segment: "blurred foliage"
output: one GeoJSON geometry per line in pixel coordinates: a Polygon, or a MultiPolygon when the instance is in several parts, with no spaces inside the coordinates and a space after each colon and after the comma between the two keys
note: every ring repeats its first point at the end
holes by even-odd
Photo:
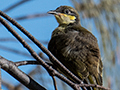
{"type": "MultiPolygon", "coordinates": [[[[119,32],[120,24],[120,0],[71,0],[74,5],[75,9],[80,12],[81,21],[85,22],[84,21],[86,18],[88,21],[92,19],[93,22],[91,23],[86,23],[84,24],[89,24],[93,25],[93,26],[96,31],[95,31],[98,35],[99,36],[98,39],[101,52],[102,60],[104,65],[103,74],[104,85],[107,87],[109,86],[112,90],[120,90],[120,80],[118,76],[120,76],[119,67],[120,69],[120,63],[118,63],[120,59],[119,55],[120,53],[120,42],[119,44],[120,38],[120,30],[119,32]]],[[[87,28],[89,28],[89,25],[86,25],[87,28]]]]}

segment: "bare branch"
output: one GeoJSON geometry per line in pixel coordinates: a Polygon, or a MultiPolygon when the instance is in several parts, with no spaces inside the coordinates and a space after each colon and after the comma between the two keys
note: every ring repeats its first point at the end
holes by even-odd
{"type": "Polygon", "coordinates": [[[31,57],[31,55],[27,53],[21,51],[11,48],[1,45],[0,44],[0,49],[11,52],[17,54],[22,55],[27,57],[31,57]]]}
{"type": "Polygon", "coordinates": [[[3,11],[3,12],[7,12],[11,10],[20,5],[28,1],[31,1],[29,0],[21,0],[21,1],[16,3],[8,8],[4,10],[3,11]]]}
{"type": "Polygon", "coordinates": [[[54,76],[52,76],[53,81],[55,90],[59,90],[57,88],[57,84],[54,76]]]}
{"type": "Polygon", "coordinates": [[[20,62],[15,62],[15,64],[17,67],[20,66],[24,65],[35,64],[39,65],[41,64],[37,61],[18,61],[20,62]]]}
{"type": "Polygon", "coordinates": [[[48,14],[46,13],[40,13],[36,14],[27,15],[20,17],[16,17],[15,20],[20,20],[31,19],[39,17],[48,16],[48,14]]]}
{"type": "Polygon", "coordinates": [[[80,84],[77,86],[82,87],[94,87],[105,90],[112,90],[110,88],[106,88],[102,86],[93,84],[80,84]]]}
{"type": "MultiPolygon", "coordinates": [[[[63,80],[65,82],[73,88],[74,90],[80,90],[80,85],[82,84],[82,81],[79,79],[74,75],[57,60],[46,48],[28,32],[21,26],[18,23],[11,18],[9,17],[8,16],[0,11],[0,14],[5,17],[6,19],[10,20],[14,26],[15,25],[17,28],[20,29],[24,34],[27,35],[36,45],[43,50],[43,52],[45,52],[53,61],[56,62],[56,64],[63,68],[64,71],[65,70],[71,77],[72,78],[77,81],[76,82],[81,83],[79,86],[79,85],[72,82],[71,81],[64,77],[55,70],[50,66],[46,63],[37,54],[25,41],[22,37],[19,36],[19,34],[12,27],[10,27],[10,25],[6,21],[0,17],[0,20],[1,22],[8,29],[8,31],[10,31],[19,40],[20,43],[22,43],[22,44],[30,53],[49,73],[51,76],[57,76],[59,79],[63,80]]],[[[86,88],[84,88],[86,90],[86,88]]],[[[84,87],[84,86],[81,86],[84,87]]],[[[91,87],[93,87],[91,86],[91,87]]],[[[84,85],[84,84],[83,84],[84,85]]],[[[85,84],[86,85],[86,84],[85,84]]],[[[93,85],[94,86],[94,85],[93,85]]],[[[90,87],[90,86],[89,87],[90,87]]],[[[99,88],[99,87],[98,87],[99,88]]]]}
{"type": "MultiPolygon", "coordinates": [[[[93,84],[78,84],[79,87],[94,87],[106,90],[110,90],[110,88],[106,88],[102,86],[93,84]]],[[[21,61],[19,62],[15,62],[15,65],[18,66],[31,64],[35,64],[39,65],[40,64],[36,61],[21,61]]],[[[57,90],[57,86],[56,81],[54,76],[52,76],[53,81],[55,89],[56,90],[57,90]]],[[[55,67],[54,65],[53,67],[55,67]]]]}
{"type": "MultiPolygon", "coordinates": [[[[61,75],[55,70],[41,59],[37,54],[25,41],[21,36],[20,38],[20,35],[8,24],[5,20],[0,17],[0,21],[8,30],[9,31],[11,32],[13,36],[14,36],[18,39],[21,44],[22,42],[22,44],[30,53],[43,67],[48,71],[50,75],[55,76],[56,76],[70,85],[70,86],[76,90],[79,90],[79,87],[76,87],[76,84],[75,84],[66,78],[61,75]]],[[[69,69],[68,71],[70,72],[69,69]]]]}
{"type": "MultiPolygon", "coordinates": [[[[14,25],[22,32],[30,39],[38,46],[41,50],[49,56],[50,59],[51,57],[51,61],[52,59],[54,63],[55,62],[59,67],[63,68],[63,70],[67,73],[68,73],[69,76],[70,74],[71,78],[73,78],[75,80],[77,81],[75,82],[82,83],[82,81],[68,70],[63,64],[59,62],[59,60],[54,57],[51,52],[47,49],[35,38],[26,30],[14,20],[7,15],[1,11],[0,10],[0,15],[7,19],[9,21],[14,25]]],[[[15,34],[15,36],[16,36],[16,35],[15,34]]],[[[18,38],[18,40],[19,40],[19,39],[18,38]]],[[[24,44],[23,43],[23,45],[24,45],[24,44]]]]}
{"type": "Polygon", "coordinates": [[[1,68],[7,72],[20,82],[27,87],[32,90],[47,90],[45,88],[41,86],[31,78],[19,69],[17,67],[12,61],[9,61],[0,56],[0,64],[1,68]]]}
{"type": "MultiPolygon", "coordinates": [[[[19,42],[14,38],[9,37],[7,38],[0,38],[0,42],[9,42],[7,41],[12,42],[19,42]]],[[[48,41],[44,41],[38,40],[43,44],[48,44],[48,41]]],[[[32,42],[33,44],[33,42],[27,39],[25,39],[25,41],[31,44],[32,42]]]]}

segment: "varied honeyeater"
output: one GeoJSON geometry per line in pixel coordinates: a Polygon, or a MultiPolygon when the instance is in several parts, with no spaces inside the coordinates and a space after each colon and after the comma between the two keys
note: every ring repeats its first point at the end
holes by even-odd
{"type": "MultiPolygon", "coordinates": [[[[81,26],[80,21],[79,15],[77,11],[73,8],[69,6],[61,6],[56,9],[57,10],[52,10],[47,13],[52,14],[53,14],[59,24],[59,26],[52,32],[52,36],[50,42],[49,40],[48,48],[53,55],[67,68],[75,75],[85,83],[90,84],[95,84],[102,85],[102,69],[103,67],[101,59],[100,52],[96,37],[89,31],[83,27],[81,26]]],[[[64,72],[62,72],[62,69],[58,67],[61,73],[71,80],[71,81],[75,82],[71,77],[64,72]]],[[[91,89],[95,90],[101,90],[97,88],[90,88],[90,87],[86,89],[91,90],[91,89]]],[[[57,63],[51,62],[54,64],[56,64],[57,63]]]]}

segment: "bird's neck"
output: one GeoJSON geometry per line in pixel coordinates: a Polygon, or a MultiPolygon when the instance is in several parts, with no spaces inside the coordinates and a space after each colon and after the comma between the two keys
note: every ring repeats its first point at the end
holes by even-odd
{"type": "Polygon", "coordinates": [[[58,28],[59,27],[70,27],[77,26],[81,26],[80,23],[72,23],[68,24],[59,24],[58,28]]]}
{"type": "Polygon", "coordinates": [[[53,37],[57,35],[63,34],[67,31],[64,31],[69,28],[75,28],[76,31],[78,28],[77,29],[74,27],[81,27],[81,25],[79,24],[67,24],[69,25],[65,24],[59,24],[59,26],[53,31],[52,36],[53,37]]]}

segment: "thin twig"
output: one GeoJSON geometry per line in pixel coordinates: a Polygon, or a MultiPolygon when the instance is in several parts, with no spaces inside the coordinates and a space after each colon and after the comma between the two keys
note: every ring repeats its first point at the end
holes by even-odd
{"type": "Polygon", "coordinates": [[[3,45],[0,45],[0,49],[4,50],[5,51],[10,52],[21,55],[28,57],[31,57],[31,55],[25,52],[11,48],[12,47],[7,47],[3,45]]]}
{"type": "Polygon", "coordinates": [[[59,64],[59,67],[63,68],[64,72],[65,70],[67,74],[68,73],[69,76],[70,74],[71,78],[74,78],[72,79],[76,80],[76,82],[81,83],[83,83],[81,80],[72,73],[60,62],[59,61],[58,59],[53,56],[51,52],[47,49],[35,38],[26,30],[19,24],[13,19],[11,18],[7,15],[1,11],[0,10],[0,15],[7,19],[9,21],[14,25],[22,32],[30,39],[38,46],[41,50],[49,56],[50,59],[51,57],[51,60],[57,64],[58,66],[59,64]]]}
{"type": "Polygon", "coordinates": [[[16,17],[15,20],[22,20],[27,19],[31,19],[39,17],[48,16],[48,14],[44,13],[37,13],[39,14],[34,14],[22,16],[20,17],[16,17]]]}
{"type": "Polygon", "coordinates": [[[106,88],[102,86],[93,84],[80,84],[77,86],[82,87],[94,87],[104,90],[112,90],[110,88],[106,88]]]}
{"type": "Polygon", "coordinates": [[[0,67],[0,90],[2,90],[1,84],[2,80],[1,75],[1,64],[0,67]]]}
{"type": "MultiPolygon", "coordinates": [[[[77,86],[79,85],[72,82],[66,78],[64,77],[55,70],[50,66],[43,61],[42,60],[37,54],[24,40],[24,39],[19,36],[20,35],[16,33],[14,29],[13,30],[11,26],[10,28],[10,25],[6,22],[5,21],[5,20],[0,17],[0,20],[1,22],[8,30],[9,31],[19,40],[22,44],[31,54],[47,71],[53,76],[55,75],[56,76],[65,82],[69,85],[74,89],[76,90],[80,90],[80,87],[79,89],[80,86],[77,86]]],[[[7,18],[11,19],[13,24],[17,24],[17,27],[23,31],[21,32],[25,32],[23,33],[28,36],[35,44],[36,42],[36,45],[42,49],[44,53],[45,52],[51,59],[52,57],[53,62],[54,60],[58,65],[62,65],[59,67],[61,67],[65,70],[66,70],[67,73],[78,82],[80,82],[82,81],[75,76],[67,69],[50,53],[40,42],[33,37],[30,33],[25,30],[24,29],[22,26],[18,26],[20,25],[16,22],[13,22],[15,21],[11,18],[7,16],[7,18]]],[[[1,10],[0,13],[1,14],[1,10]]],[[[82,87],[84,87],[83,85],[82,87]]],[[[2,14],[4,16],[3,14],[5,13],[2,14]]]]}
{"type": "Polygon", "coordinates": [[[19,41],[29,52],[42,66],[43,64],[43,67],[47,69],[48,70],[49,70],[49,66],[40,58],[37,54],[25,41],[12,27],[2,18],[0,16],[0,22],[6,27],[9,32],[11,32],[12,35],[19,40],[19,41]]]}
{"type": "MultiPolygon", "coordinates": [[[[23,61],[15,62],[14,63],[17,67],[19,66],[28,65],[32,65],[30,64],[35,65],[41,65],[38,61],[32,60],[28,60],[26,61],[27,60],[23,61]]],[[[48,65],[54,67],[52,63],[46,62],[48,65]]]]}
{"type": "Polygon", "coordinates": [[[22,1],[18,2],[4,10],[3,11],[3,12],[7,12],[11,10],[20,5],[28,1],[31,1],[29,0],[20,0],[22,1]]]}
{"type": "MultiPolygon", "coordinates": [[[[13,19],[1,11],[0,10],[0,15],[1,15],[9,21],[14,25],[22,32],[31,40],[45,53],[49,56],[50,59],[51,57],[52,62],[55,62],[58,66],[63,68],[63,69],[67,74],[71,76],[71,79],[72,77],[75,81],[76,79],[76,82],[81,84],[82,83],[84,82],[81,80],[72,73],[70,72],[72,71],[70,71],[60,62],[59,61],[56,57],[55,58],[53,54],[52,56],[52,53],[47,49],[35,38],[33,37],[35,36],[33,36],[19,24],[13,19]]],[[[84,88],[83,86],[84,90],[86,90],[85,86],[84,88]]]]}
{"type": "Polygon", "coordinates": [[[39,65],[41,64],[37,61],[18,61],[20,62],[15,62],[15,64],[17,67],[20,66],[24,65],[28,65],[31,64],[29,65],[34,64],[39,65]]]}
{"type": "Polygon", "coordinates": [[[57,88],[57,84],[54,76],[52,76],[53,81],[55,90],[59,90],[57,88]]]}
{"type": "MultiPolygon", "coordinates": [[[[6,38],[0,38],[0,42],[19,42],[14,38],[8,37],[6,38]]],[[[43,44],[48,44],[48,41],[44,41],[38,40],[43,44]]],[[[26,42],[32,44],[33,44],[33,42],[27,39],[25,39],[26,42]]]]}
{"type": "Polygon", "coordinates": [[[25,41],[21,36],[20,38],[20,35],[7,23],[4,19],[0,17],[0,22],[6,27],[8,31],[12,33],[12,35],[16,37],[19,41],[29,52],[42,66],[50,73],[50,76],[52,73],[52,76],[56,75],[56,76],[70,85],[73,89],[78,90],[80,89],[77,87],[76,88],[76,84],[75,84],[66,78],[61,75],[55,70],[41,59],[37,54],[25,41]]]}
{"type": "Polygon", "coordinates": [[[20,82],[31,90],[47,90],[45,88],[40,85],[27,75],[19,69],[18,68],[12,61],[9,61],[1,56],[0,57],[0,64],[1,68],[7,72],[16,79],[20,82]]]}

